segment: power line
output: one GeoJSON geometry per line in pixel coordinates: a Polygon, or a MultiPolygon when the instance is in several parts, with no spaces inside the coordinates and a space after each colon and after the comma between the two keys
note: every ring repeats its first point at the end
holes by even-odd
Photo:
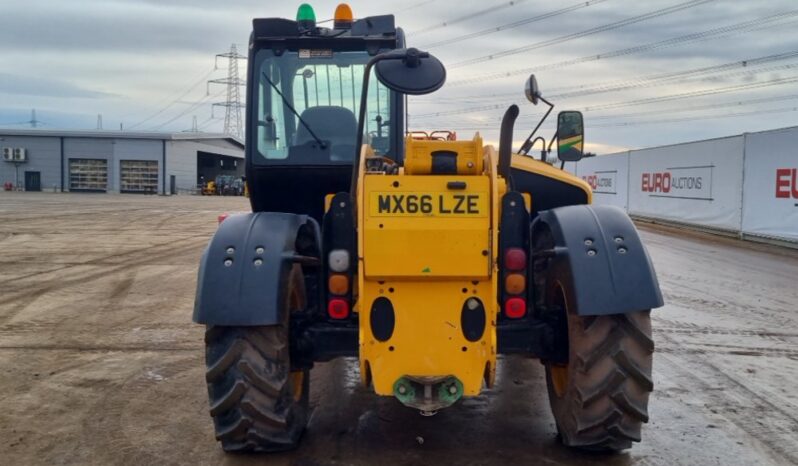
{"type": "MultiPolygon", "coordinates": [[[[715,114],[690,117],[669,118],[650,120],[642,120],[638,117],[656,115],[661,116],[675,114],[688,113],[725,108],[746,106],[772,102],[781,102],[798,99],[798,94],[788,94],[766,97],[733,101],[681,108],[640,112],[612,115],[590,115],[586,117],[587,126],[591,128],[602,128],[676,122],[720,118],[731,116],[756,115],[792,111],[798,107],[783,107],[776,109],[770,109],[752,110],[748,112],[738,112],[730,114],[715,114]],[[606,120],[602,123],[592,123],[597,121],[606,120]]],[[[473,122],[456,122],[449,121],[449,126],[457,130],[485,130],[487,126],[473,126],[473,122]]],[[[529,121],[525,119],[516,121],[516,127],[524,126],[528,123],[537,121],[537,116],[529,121]]],[[[492,120],[499,121],[498,117],[492,120]]]]}
{"type": "Polygon", "coordinates": [[[31,109],[31,115],[30,120],[2,124],[7,126],[26,125],[30,125],[32,129],[37,127],[42,125],[49,126],[49,123],[44,122],[38,119],[36,115],[36,109],[31,109]]]}
{"type": "Polygon", "coordinates": [[[403,12],[423,6],[431,3],[435,1],[436,0],[425,0],[405,7],[401,9],[396,10],[396,13],[400,13],[403,12]]]}
{"type": "Polygon", "coordinates": [[[421,48],[426,49],[443,46],[454,43],[458,43],[462,41],[518,27],[547,19],[603,2],[608,0],[589,0],[580,2],[574,5],[545,13],[528,18],[475,32],[447,39],[421,46],[421,48]]]}
{"type": "Polygon", "coordinates": [[[142,120],[128,127],[128,129],[132,129],[154,119],[179,102],[206,80],[216,69],[212,69],[204,73],[199,79],[189,86],[189,88],[179,93],[174,99],[154,113],[142,120]]]}
{"type": "Polygon", "coordinates": [[[479,57],[458,62],[449,67],[456,68],[469,65],[476,64],[501,58],[562,43],[587,36],[620,28],[629,25],[660,17],[705,4],[715,0],[689,0],[689,1],[626,19],[548,40],[510,49],[479,57]]]}
{"type": "MultiPolygon", "coordinates": [[[[590,126],[596,127],[598,124],[593,124],[594,121],[611,120],[626,120],[637,119],[641,117],[656,115],[661,116],[665,115],[696,112],[726,108],[747,106],[765,103],[786,101],[798,99],[798,94],[787,94],[774,96],[725,102],[671,109],[647,111],[612,115],[589,115],[586,119],[590,126]]],[[[599,123],[598,125],[607,125],[610,123],[599,123]]]]}
{"type": "Polygon", "coordinates": [[[213,95],[207,95],[203,97],[176,115],[172,118],[156,126],[150,128],[153,130],[157,130],[175,121],[185,115],[193,111],[198,108],[202,105],[208,103],[208,101],[214,98],[221,96],[226,90],[223,90],[213,95]]]}
{"type": "MultiPolygon", "coordinates": [[[[624,122],[591,124],[586,125],[589,129],[596,128],[631,127],[640,125],[661,124],[696,121],[712,119],[718,119],[734,117],[751,116],[758,116],[763,115],[798,111],[798,105],[791,107],[784,107],[772,109],[757,110],[748,112],[739,112],[727,114],[716,114],[690,117],[649,120],[641,120],[624,122]]],[[[481,131],[486,129],[485,127],[473,126],[460,126],[456,124],[449,126],[453,129],[459,131],[481,131]]],[[[553,130],[553,127],[547,128],[543,130],[553,130]]],[[[518,125],[523,123],[517,122],[518,125]]]]}
{"type": "Polygon", "coordinates": [[[450,82],[447,86],[454,86],[504,78],[519,75],[546,70],[563,68],[574,65],[588,62],[602,60],[639,53],[696,41],[714,39],[727,36],[736,33],[756,30],[779,20],[798,16],[798,10],[791,10],[730,25],[711,29],[651,43],[603,53],[586,56],[539,66],[521,68],[497,73],[492,73],[450,82]]]}
{"type": "Polygon", "coordinates": [[[37,128],[38,125],[42,124],[42,122],[36,118],[36,110],[32,108],[31,113],[31,119],[27,122],[25,122],[30,124],[32,128],[37,128]]]}
{"type": "Polygon", "coordinates": [[[679,118],[637,121],[614,123],[607,123],[592,125],[589,127],[598,128],[623,127],[653,124],[662,124],[684,122],[711,119],[717,119],[735,117],[748,116],[792,112],[798,111],[798,105],[791,107],[785,107],[773,109],[760,110],[717,115],[710,115],[693,117],[679,118]]]}
{"type": "MultiPolygon", "coordinates": [[[[798,64],[787,64],[755,69],[751,68],[772,62],[798,58],[798,50],[788,52],[704,67],[696,68],[687,70],[642,76],[631,79],[601,83],[590,86],[586,85],[555,88],[551,89],[552,94],[546,93],[546,97],[550,99],[563,99],[603,93],[623,91],[636,88],[658,86],[674,82],[688,82],[684,78],[698,77],[708,75],[715,77],[743,76],[795,68],[798,64]],[[731,71],[726,73],[718,73],[724,71],[731,71]],[[739,70],[734,68],[744,68],[739,70]]],[[[514,97],[519,95],[518,91],[502,93],[471,97],[472,101],[508,97],[514,97]]],[[[463,102],[466,100],[459,98],[450,98],[455,102],[463,102]]]]}
{"type": "Polygon", "coordinates": [[[786,78],[779,78],[768,81],[757,83],[751,83],[725,87],[705,90],[688,92],[628,101],[594,106],[589,106],[584,108],[585,112],[601,110],[663,102],[688,98],[701,97],[745,90],[755,89],[780,85],[798,82],[798,76],[793,76],[786,78]]]}
{"type": "Polygon", "coordinates": [[[213,116],[211,116],[198,125],[198,129],[201,131],[205,131],[204,130],[218,119],[213,116]]]}
{"type": "Polygon", "coordinates": [[[777,101],[785,101],[798,99],[798,94],[792,94],[788,95],[780,95],[768,97],[733,101],[727,102],[673,109],[639,112],[617,115],[589,115],[589,121],[622,119],[637,118],[643,116],[660,115],[678,113],[687,113],[731,107],[739,107],[777,101]]]}
{"type": "MultiPolygon", "coordinates": [[[[715,78],[731,77],[752,75],[775,71],[779,71],[793,69],[798,67],[798,63],[792,63],[772,66],[755,69],[744,69],[721,73],[712,73],[707,71],[708,68],[714,68],[717,70],[729,69],[733,66],[741,66],[746,68],[751,65],[745,61],[741,61],[727,66],[722,65],[717,67],[707,67],[707,69],[693,70],[675,75],[653,79],[642,79],[638,81],[630,81],[608,86],[601,86],[568,92],[564,92],[550,96],[553,98],[571,98],[597,94],[622,91],[636,88],[663,85],[675,82],[690,82],[690,80],[685,78],[693,78],[708,74],[715,78]]],[[[798,52],[792,52],[779,57],[774,57],[767,61],[774,61],[798,57],[798,52]]]]}
{"type": "Polygon", "coordinates": [[[227,93],[225,102],[218,103],[214,103],[213,107],[220,106],[225,108],[224,133],[235,137],[242,138],[243,134],[243,126],[241,112],[242,104],[240,98],[239,87],[246,84],[243,80],[239,79],[238,60],[247,58],[237,52],[236,44],[232,44],[229,52],[216,55],[216,59],[222,57],[228,59],[228,74],[226,78],[208,81],[208,84],[214,83],[225,84],[227,93]]]}
{"type": "Polygon", "coordinates": [[[407,36],[417,36],[425,34],[450,25],[462,22],[490,13],[494,12],[520,4],[528,0],[513,0],[509,1],[506,1],[499,5],[493,6],[474,12],[446,21],[420,29],[416,31],[409,32],[407,36]]]}
{"type": "MultiPolygon", "coordinates": [[[[700,97],[725,93],[773,86],[792,83],[798,81],[798,77],[790,77],[786,78],[780,78],[768,81],[756,83],[748,83],[734,86],[682,93],[636,100],[586,107],[582,110],[586,112],[630,106],[662,102],[687,98],[700,97]]],[[[413,115],[413,119],[447,116],[501,109],[506,108],[506,103],[502,104],[487,105],[479,107],[472,107],[418,115],[413,115]]]]}

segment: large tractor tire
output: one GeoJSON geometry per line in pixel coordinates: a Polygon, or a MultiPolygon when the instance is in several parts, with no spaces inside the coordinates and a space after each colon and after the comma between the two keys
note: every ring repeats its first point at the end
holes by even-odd
{"type": "MultiPolygon", "coordinates": [[[[537,304],[552,312],[559,313],[559,343],[564,354],[568,356],[566,365],[544,361],[549,400],[561,442],[565,445],[585,450],[611,452],[629,448],[633,442],[640,442],[642,424],[648,421],[648,394],[653,390],[652,365],[654,347],[649,310],[624,314],[579,317],[569,306],[562,286],[548,268],[549,260],[544,256],[534,260],[537,304]]],[[[534,249],[539,251],[554,248],[554,243],[548,231],[543,230],[534,239],[534,249]]]]}
{"type": "Polygon", "coordinates": [[[283,324],[274,326],[240,327],[208,326],[205,334],[206,350],[206,377],[210,406],[210,413],[213,418],[216,436],[225,451],[236,452],[269,452],[289,450],[296,447],[305,428],[308,416],[309,374],[307,370],[292,371],[289,356],[289,313],[304,308],[305,296],[304,283],[299,265],[294,267],[289,278],[286,318],[283,324]]]}

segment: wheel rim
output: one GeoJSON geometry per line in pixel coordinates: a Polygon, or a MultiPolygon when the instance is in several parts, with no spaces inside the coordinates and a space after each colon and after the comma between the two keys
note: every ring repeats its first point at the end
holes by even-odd
{"type": "MultiPolygon", "coordinates": [[[[304,381],[305,373],[302,369],[298,371],[293,371],[288,375],[291,383],[291,389],[292,395],[295,401],[300,401],[304,394],[304,381]]],[[[289,298],[289,312],[291,313],[301,311],[304,305],[304,295],[299,286],[293,286],[289,298]]]]}
{"type": "Polygon", "coordinates": [[[568,384],[568,365],[550,365],[549,369],[552,385],[556,395],[559,397],[563,397],[566,391],[568,384]]]}
{"type": "MultiPolygon", "coordinates": [[[[556,395],[561,398],[566,394],[569,381],[569,364],[551,364],[549,367],[551,381],[556,395]]],[[[565,329],[566,335],[568,332],[567,324],[568,320],[568,311],[567,304],[562,286],[558,283],[555,289],[555,296],[554,294],[555,303],[565,314],[565,321],[566,325],[565,329]]]]}
{"type": "Polygon", "coordinates": [[[292,395],[295,401],[299,401],[302,399],[304,388],[304,378],[305,376],[304,371],[294,371],[296,372],[291,372],[290,377],[291,383],[292,395]]]}

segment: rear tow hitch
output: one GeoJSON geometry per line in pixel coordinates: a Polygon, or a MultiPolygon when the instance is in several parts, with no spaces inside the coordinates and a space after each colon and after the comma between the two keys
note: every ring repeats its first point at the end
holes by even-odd
{"type": "Polygon", "coordinates": [[[393,390],[394,395],[400,402],[406,406],[418,409],[423,416],[432,416],[440,409],[449,407],[463,396],[463,386],[461,381],[453,376],[403,376],[394,383],[393,390]]]}

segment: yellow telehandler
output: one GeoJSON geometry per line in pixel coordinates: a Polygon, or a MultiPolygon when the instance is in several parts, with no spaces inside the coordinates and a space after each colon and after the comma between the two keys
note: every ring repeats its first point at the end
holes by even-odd
{"type": "MultiPolygon", "coordinates": [[[[584,153],[584,125],[580,112],[559,112],[557,133],[548,142],[533,131],[518,151],[512,149],[514,124],[521,109],[510,105],[501,123],[499,150],[484,144],[479,134],[470,139],[416,137],[405,129],[405,95],[430,94],[445,84],[445,66],[430,54],[405,46],[404,36],[391,15],[354,19],[348,5],[338,6],[332,28],[317,27],[311,6],[301,5],[296,19],[254,19],[250,42],[247,99],[246,176],[252,213],[228,216],[221,224],[201,257],[193,321],[206,325],[206,381],[216,436],[226,451],[279,451],[296,447],[308,419],[309,373],[315,363],[342,357],[358,358],[362,384],[427,415],[494,385],[499,354],[521,354],[544,363],[551,407],[563,444],[591,450],[623,450],[639,439],[653,385],[650,310],[664,303],[652,265],[632,221],[619,209],[592,205],[589,185],[546,161],[556,140],[559,161],[578,161],[584,153]],[[542,138],[544,161],[528,154],[542,138]]],[[[533,75],[526,84],[527,100],[552,106],[541,94],[533,75]]]]}

